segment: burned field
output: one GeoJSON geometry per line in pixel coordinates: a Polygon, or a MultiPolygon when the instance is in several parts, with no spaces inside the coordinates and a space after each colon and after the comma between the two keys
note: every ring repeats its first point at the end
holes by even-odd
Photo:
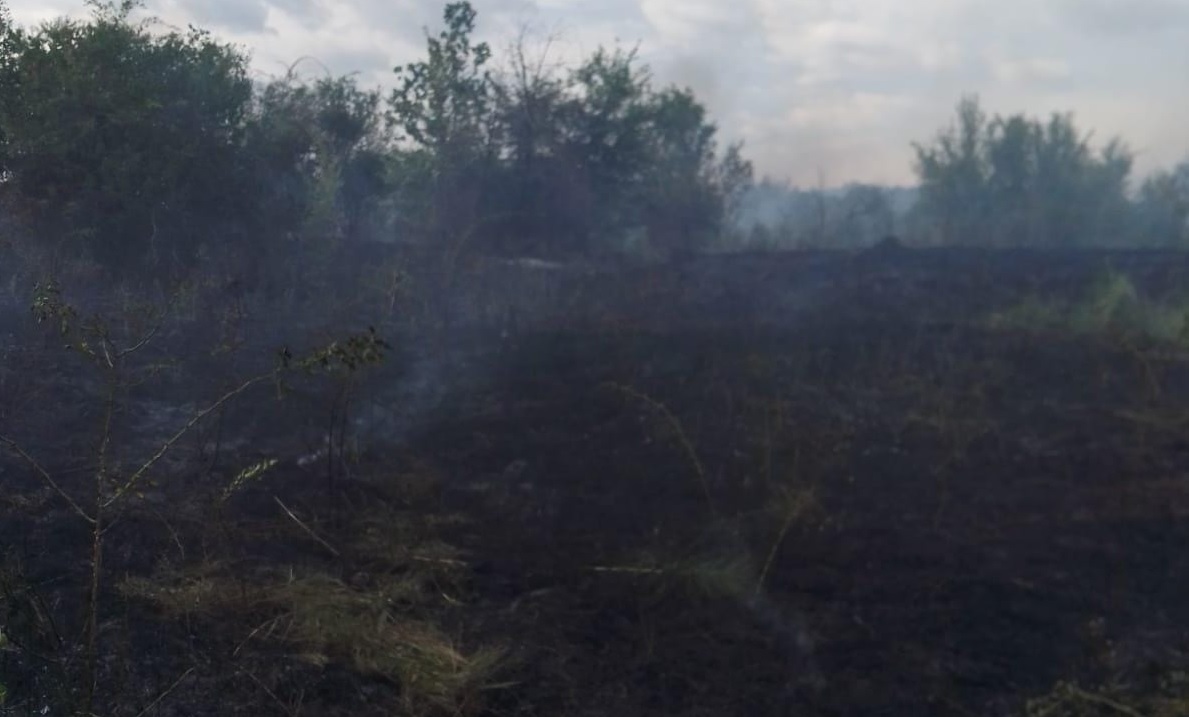
{"type": "Polygon", "coordinates": [[[0,365],[0,427],[58,486],[11,449],[0,460],[0,678],[5,714],[68,714],[93,673],[98,715],[492,715],[1175,715],[1189,711],[1189,476],[1189,347],[1180,336],[1189,262],[1174,254],[887,249],[861,253],[742,254],[613,271],[518,263],[460,268],[442,302],[413,283],[399,295],[365,271],[317,304],[259,298],[174,320],[137,361],[153,369],[120,390],[111,433],[113,463],[134,470],[239,378],[267,371],[279,345],[310,345],[373,325],[391,346],[383,362],[351,373],[296,373],[282,394],[267,380],[196,423],[113,512],[104,539],[94,654],[85,643],[92,533],[62,494],[88,505],[104,398],[95,373],[13,303],[0,365]]]}

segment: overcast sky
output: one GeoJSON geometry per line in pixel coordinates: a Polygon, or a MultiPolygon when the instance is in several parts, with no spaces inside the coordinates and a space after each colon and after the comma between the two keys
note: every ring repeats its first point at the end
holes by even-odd
{"type": "MultiPolygon", "coordinates": [[[[726,139],[742,139],[759,172],[805,185],[859,181],[911,183],[912,141],[927,140],[948,121],[961,94],[978,93],[991,113],[1073,111],[1080,125],[1102,139],[1121,134],[1138,154],[1138,172],[1172,164],[1189,155],[1189,0],[475,0],[480,36],[498,51],[526,25],[536,45],[553,36],[552,56],[562,61],[584,56],[601,45],[637,45],[658,82],[690,85],[710,108],[726,139]]],[[[249,49],[260,75],[282,73],[286,65],[304,56],[314,57],[335,73],[359,72],[367,85],[389,85],[392,67],[423,55],[425,26],[437,30],[444,3],[438,0],[148,0],[149,10],[168,24],[196,24],[249,49]]],[[[61,14],[84,14],[83,0],[7,0],[17,21],[29,25],[61,14]]]]}

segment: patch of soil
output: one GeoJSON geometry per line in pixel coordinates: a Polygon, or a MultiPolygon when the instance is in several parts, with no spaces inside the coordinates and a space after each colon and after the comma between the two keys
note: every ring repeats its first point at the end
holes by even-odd
{"type": "MultiPolygon", "coordinates": [[[[928,251],[886,247],[874,253],[712,256],[678,266],[601,272],[494,279],[481,265],[461,287],[449,332],[381,322],[400,348],[399,357],[353,384],[353,443],[340,462],[299,463],[323,438],[334,381],[302,381],[281,405],[263,391],[222,418],[222,455],[212,458],[213,424],[171,462],[168,482],[129,511],[108,537],[109,580],[206,568],[241,581],[247,593],[262,580],[317,571],[366,592],[381,577],[418,576],[428,587],[419,602],[391,609],[435,624],[464,648],[497,644],[507,651],[502,671],[467,709],[475,715],[1008,715],[1062,680],[1103,686],[1153,671],[1183,670],[1189,603],[1189,363],[1162,349],[1111,338],[992,330],[989,313],[1039,293],[1076,298],[1107,264],[1156,294],[1181,286],[1189,261],[1170,254],[928,251]],[[279,465],[224,504],[216,498],[237,469],[271,456],[279,465]]],[[[229,612],[165,612],[113,592],[104,597],[111,636],[104,693],[113,714],[138,714],[180,674],[188,677],[154,708],[161,714],[386,714],[411,687],[366,674],[340,655],[310,662],[278,630],[252,640],[275,614],[257,605],[229,612]]],[[[0,503],[0,531],[11,574],[35,589],[64,636],[50,663],[78,669],[67,645],[79,628],[87,532],[19,462],[5,459],[0,477],[14,497],[0,503]]],[[[124,414],[128,455],[142,455],[204,395],[227,378],[207,359],[184,366],[167,388],[146,389],[124,414]]],[[[1,657],[15,705],[53,701],[34,657],[8,649],[1,657]]],[[[37,449],[53,446],[71,412],[42,404],[18,430],[37,449]]],[[[46,391],[84,403],[93,391],[62,367],[45,380],[46,391]]],[[[304,325],[296,321],[283,330],[248,332],[258,354],[304,325]]],[[[62,471],[86,461],[62,455],[62,471]]]]}

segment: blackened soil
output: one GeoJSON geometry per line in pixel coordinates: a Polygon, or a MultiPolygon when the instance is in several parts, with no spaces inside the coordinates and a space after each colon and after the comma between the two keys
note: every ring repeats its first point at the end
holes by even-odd
{"type": "MultiPolygon", "coordinates": [[[[212,457],[209,441],[170,465],[185,479],[145,499],[109,535],[109,576],[152,575],[171,567],[220,564],[245,577],[270,570],[319,570],[344,579],[410,569],[356,547],[360,523],[382,513],[417,523],[417,538],[452,546],[455,571],[430,614],[465,645],[499,644],[507,649],[506,666],[472,715],[1020,715],[1025,701],[1066,680],[1086,685],[1141,684],[1189,665],[1189,356],[1125,335],[992,329],[990,313],[1037,296],[1079,298],[1104,266],[1114,266],[1152,296],[1176,296],[1189,265],[1177,255],[896,250],[868,255],[764,255],[706,258],[686,265],[559,277],[541,296],[518,294],[516,276],[459,299],[451,334],[426,338],[400,325],[400,357],[356,388],[357,430],[369,440],[342,476],[295,462],[322,428],[333,385],[302,385],[279,410],[270,395],[258,395],[227,418],[225,455],[212,457]],[[279,456],[281,466],[216,512],[206,508],[229,473],[261,456],[279,456]],[[334,556],[278,510],[281,501],[337,550],[334,556]],[[516,309],[466,320],[497,299],[516,309]]],[[[113,646],[105,690],[112,714],[135,714],[191,667],[193,674],[155,708],[162,714],[285,714],[302,695],[304,714],[385,714],[404,688],[360,674],[342,659],[314,667],[296,660],[275,641],[258,648],[250,671],[241,665],[244,639],[260,623],[239,615],[193,622],[111,593],[107,599],[113,646]]],[[[87,533],[19,461],[4,459],[0,475],[14,497],[0,503],[0,531],[12,573],[38,593],[62,638],[42,645],[48,665],[74,665],[68,644],[79,628],[87,533]]],[[[17,432],[39,447],[76,446],[80,411],[27,400],[17,432]]],[[[14,703],[35,708],[53,680],[32,647],[0,656],[14,703]]],[[[188,388],[221,384],[204,371],[128,411],[130,425],[144,426],[188,388]]],[[[41,382],[50,396],[88,395],[62,369],[41,382]]],[[[34,370],[13,353],[8,372],[34,370]]],[[[87,463],[62,457],[64,471],[87,463]]]]}

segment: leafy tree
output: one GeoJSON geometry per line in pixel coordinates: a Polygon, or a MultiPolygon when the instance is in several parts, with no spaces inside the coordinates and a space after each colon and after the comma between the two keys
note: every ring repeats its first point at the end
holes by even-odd
{"type": "Polygon", "coordinates": [[[291,72],[284,78],[265,85],[256,94],[248,123],[244,154],[252,164],[258,185],[270,192],[267,215],[263,215],[260,230],[283,228],[292,239],[303,235],[324,241],[330,238],[360,239],[388,191],[387,137],[381,124],[379,92],[361,90],[352,77],[323,78],[311,84],[298,81],[291,72]]]}
{"type": "Polygon", "coordinates": [[[486,177],[492,159],[491,110],[492,81],[486,66],[492,54],[487,44],[471,42],[477,13],[468,1],[447,3],[443,16],[446,27],[435,37],[427,34],[428,59],[394,68],[400,83],[388,99],[388,120],[411,146],[412,157],[403,162],[406,172],[416,172],[416,182],[408,186],[426,188],[420,202],[428,214],[426,225],[427,233],[441,240],[460,241],[471,232],[480,216],[481,180],[486,177]]]}
{"type": "Polygon", "coordinates": [[[716,143],[717,128],[708,121],[706,111],[690,91],[670,88],[653,96],[650,103],[651,133],[648,152],[649,168],[646,174],[644,221],[650,245],[671,255],[687,254],[705,247],[721,235],[726,228],[731,202],[751,178],[750,164],[743,160],[739,146],[730,146],[720,165],[717,158],[716,143]]]}
{"type": "Polygon", "coordinates": [[[971,241],[978,237],[989,215],[986,164],[983,153],[987,119],[976,97],[966,97],[961,100],[957,109],[957,123],[939,133],[930,146],[913,144],[916,154],[916,170],[920,183],[922,209],[935,218],[938,230],[946,241],[971,241]]]}
{"type": "Polygon", "coordinates": [[[428,59],[393,69],[402,83],[390,96],[391,118],[414,143],[439,153],[464,152],[481,143],[490,94],[490,75],[484,68],[492,54],[487,43],[471,44],[477,13],[468,1],[447,4],[443,15],[446,27],[437,37],[427,36],[428,59]]]}
{"type": "Polygon", "coordinates": [[[1040,232],[1035,202],[1038,197],[1036,182],[1038,178],[1034,148],[1038,143],[1037,126],[1021,115],[1005,119],[997,117],[988,128],[987,160],[988,164],[987,190],[990,204],[1001,209],[996,224],[999,234],[991,238],[992,243],[1008,244],[1014,239],[1031,243],[1040,232]]]}
{"type": "Polygon", "coordinates": [[[707,244],[719,231],[718,221],[723,215],[722,199],[715,194],[712,179],[707,173],[713,166],[716,128],[706,121],[705,111],[689,91],[669,89],[652,98],[651,107],[654,147],[647,179],[644,218],[650,243],[671,252],[688,252],[707,244]]]}
{"type": "Polygon", "coordinates": [[[548,59],[549,45],[531,58],[523,32],[508,49],[508,66],[493,80],[493,111],[500,130],[502,162],[491,190],[496,203],[503,211],[502,219],[494,224],[491,250],[541,255],[565,253],[581,246],[581,228],[591,210],[580,180],[581,171],[566,143],[574,108],[570,102],[571,83],[559,74],[548,59]]]}
{"type": "Polygon", "coordinates": [[[0,29],[0,198],[41,241],[71,257],[88,254],[127,276],[149,267],[181,273],[212,257],[248,283],[258,284],[262,267],[293,267],[282,280],[294,285],[308,279],[299,266],[326,263],[309,253],[397,229],[398,236],[435,240],[448,259],[465,248],[570,255],[620,249],[628,235],[644,237],[651,248],[671,255],[694,251],[724,234],[752,173],[738,145],[719,153],[716,128],[692,92],[674,87],[655,91],[634,52],[600,50],[568,72],[558,72],[514,46],[510,71],[493,78],[488,45],[472,41],[477,13],[468,1],[446,4],[443,30],[427,38],[427,58],[395,69],[399,84],[385,100],[346,77],[304,82],[293,75],[257,86],[248,79],[246,56],[200,31],[157,33],[148,22],[133,22],[136,0],[96,5],[89,21],[62,19],[27,32],[2,17],[0,29]]]}
{"type": "Polygon", "coordinates": [[[733,143],[728,146],[715,168],[714,179],[722,200],[723,213],[720,219],[721,227],[720,236],[722,241],[737,245],[744,238],[739,230],[745,210],[745,199],[755,185],[754,168],[751,162],[744,157],[742,143],[733,143]]]}
{"type": "Polygon", "coordinates": [[[588,242],[607,242],[610,237],[621,235],[624,229],[639,224],[638,205],[640,183],[648,163],[648,131],[651,118],[647,99],[649,92],[649,76],[645,69],[636,66],[636,52],[610,51],[601,48],[572,72],[572,94],[569,102],[566,147],[590,194],[591,214],[586,232],[588,242]]]}
{"type": "Polygon", "coordinates": [[[251,92],[246,55],[198,30],[152,35],[146,23],[133,23],[129,17],[138,4],[125,0],[119,3],[92,3],[93,15],[88,21],[60,19],[28,31],[4,22],[0,58],[0,164],[5,178],[0,191],[42,241],[73,253],[86,252],[115,271],[148,264],[176,267],[194,259],[201,243],[224,235],[228,207],[242,199],[244,188],[236,185],[237,149],[251,92]]]}
{"type": "Polygon", "coordinates": [[[499,75],[488,72],[489,48],[471,41],[475,19],[474,9],[466,2],[446,6],[444,31],[428,40],[428,59],[397,69],[403,81],[388,101],[388,119],[404,138],[396,159],[403,215],[422,218],[422,232],[449,240],[448,246],[559,255],[596,253],[620,248],[629,234],[646,237],[651,248],[672,254],[700,248],[719,235],[741,185],[750,181],[750,166],[735,146],[718,158],[715,127],[691,91],[672,88],[654,92],[647,68],[640,66],[634,51],[600,49],[566,74],[547,64],[547,52],[530,59],[523,36],[512,46],[508,65],[499,75]]]}
{"type": "Polygon", "coordinates": [[[338,264],[331,259],[334,253],[361,240],[382,236],[388,230],[383,219],[392,190],[388,139],[379,110],[380,93],[360,89],[352,77],[324,78],[311,83],[298,79],[292,70],[283,78],[258,87],[247,118],[240,156],[243,175],[252,181],[254,206],[240,215],[255,243],[273,251],[242,255],[232,269],[251,286],[282,291],[291,297],[321,281],[336,281],[326,269],[338,264]]]}
{"type": "Polygon", "coordinates": [[[1099,151],[1094,151],[1068,114],[1054,114],[1045,122],[1021,116],[987,118],[973,96],[959,102],[957,124],[939,134],[931,146],[916,145],[917,172],[921,182],[920,213],[944,242],[968,243],[1073,245],[1113,243],[1126,233],[1129,214],[1127,183],[1133,158],[1121,141],[1112,141],[1099,151]]]}
{"type": "Polygon", "coordinates": [[[580,210],[568,212],[570,232],[583,252],[602,251],[622,246],[625,237],[641,232],[650,249],[672,256],[700,250],[725,231],[729,213],[736,208],[743,187],[751,181],[751,166],[742,156],[740,146],[730,146],[720,159],[717,148],[717,129],[708,119],[706,111],[690,90],[675,88],[653,91],[647,68],[638,66],[636,52],[600,49],[571,72],[562,100],[552,112],[561,126],[551,166],[564,175],[555,179],[555,185],[569,188],[566,206],[580,210]]]}
{"type": "Polygon", "coordinates": [[[642,192],[645,170],[649,165],[650,108],[646,73],[635,65],[634,53],[600,50],[564,75],[557,74],[540,59],[528,59],[522,40],[512,50],[512,67],[493,83],[501,162],[492,188],[501,216],[494,238],[502,250],[524,250],[547,254],[590,253],[605,250],[622,238],[626,227],[636,227],[641,223],[642,192]]]}
{"type": "Polygon", "coordinates": [[[1118,245],[1133,241],[1132,233],[1135,222],[1134,206],[1129,197],[1130,178],[1134,163],[1134,154],[1120,139],[1114,139],[1107,144],[1089,164],[1080,192],[1086,199],[1081,223],[1085,238],[1098,245],[1118,245]]]}
{"type": "Polygon", "coordinates": [[[1137,200],[1137,212],[1140,236],[1158,245],[1182,247],[1189,246],[1189,161],[1184,161],[1171,171],[1160,171],[1147,178],[1140,187],[1137,200]]]}

